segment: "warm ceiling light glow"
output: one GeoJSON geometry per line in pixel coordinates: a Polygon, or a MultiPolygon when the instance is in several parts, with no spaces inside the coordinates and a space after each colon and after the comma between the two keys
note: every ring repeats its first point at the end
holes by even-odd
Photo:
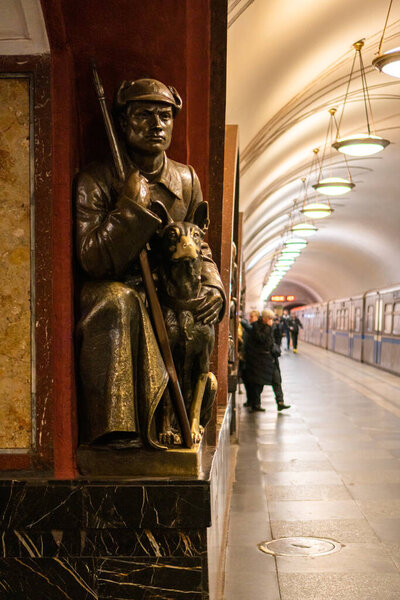
{"type": "Polygon", "coordinates": [[[400,47],[397,47],[382,54],[373,60],[372,65],[378,70],[394,77],[400,78],[400,47]]]}
{"type": "Polygon", "coordinates": [[[295,262],[294,259],[283,260],[282,258],[282,260],[278,260],[276,264],[278,266],[284,265],[285,266],[290,266],[295,262]]]}
{"type": "Polygon", "coordinates": [[[282,249],[281,258],[286,258],[293,259],[297,258],[300,254],[301,253],[300,250],[294,251],[290,251],[286,250],[284,253],[282,249]]]}
{"type": "Polygon", "coordinates": [[[281,251],[281,255],[284,255],[293,253],[300,254],[302,249],[305,247],[306,243],[304,243],[304,244],[296,246],[293,248],[289,246],[284,246],[281,251]]]}
{"type": "Polygon", "coordinates": [[[338,139],[333,145],[333,147],[342,153],[353,156],[367,156],[375,154],[383,150],[390,142],[387,140],[375,135],[369,134],[357,134],[338,139]]]}
{"type": "Polygon", "coordinates": [[[300,249],[300,250],[306,247],[308,243],[306,240],[300,238],[296,238],[292,237],[294,238],[289,238],[285,243],[285,248],[290,249],[300,249]]]}
{"type": "Polygon", "coordinates": [[[328,204],[321,203],[315,202],[317,203],[312,203],[305,206],[301,211],[305,216],[314,219],[321,219],[331,215],[333,210],[328,204]]]}
{"type": "Polygon", "coordinates": [[[299,223],[297,224],[292,226],[292,231],[296,233],[302,233],[300,234],[306,237],[309,237],[316,233],[317,229],[318,228],[311,223],[299,223]]]}
{"type": "Polygon", "coordinates": [[[355,184],[345,179],[336,177],[331,177],[320,180],[312,186],[313,188],[322,194],[331,196],[342,195],[348,193],[351,189],[355,187],[355,184]]]}

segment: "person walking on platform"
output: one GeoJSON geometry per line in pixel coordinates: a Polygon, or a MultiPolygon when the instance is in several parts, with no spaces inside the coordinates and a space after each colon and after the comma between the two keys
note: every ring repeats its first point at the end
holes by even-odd
{"type": "Polygon", "coordinates": [[[249,314],[249,321],[242,319],[240,323],[242,330],[242,337],[240,350],[239,369],[240,378],[244,385],[246,392],[246,402],[242,405],[245,407],[250,407],[249,398],[249,393],[246,375],[245,351],[246,345],[246,341],[251,329],[252,324],[257,321],[260,315],[260,312],[256,310],[252,310],[249,314]]]}
{"type": "Polygon", "coordinates": [[[261,317],[255,322],[251,324],[246,338],[245,351],[245,368],[247,387],[249,409],[253,412],[263,412],[266,410],[261,407],[261,395],[264,385],[271,385],[273,389],[278,412],[291,407],[285,404],[281,384],[281,376],[279,366],[278,358],[280,354],[280,346],[275,342],[273,329],[274,313],[270,310],[264,310],[261,317]]]}
{"type": "Polygon", "coordinates": [[[292,341],[293,353],[297,353],[298,338],[299,332],[299,328],[303,328],[303,327],[301,322],[297,316],[291,316],[289,319],[288,323],[291,337],[292,341]]]}
{"type": "Polygon", "coordinates": [[[289,320],[290,318],[288,309],[284,309],[280,320],[282,331],[282,335],[286,337],[287,349],[288,352],[290,348],[290,337],[289,320]]]}

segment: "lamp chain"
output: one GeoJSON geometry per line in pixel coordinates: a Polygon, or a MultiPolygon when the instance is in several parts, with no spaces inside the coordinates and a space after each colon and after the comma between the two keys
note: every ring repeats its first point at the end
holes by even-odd
{"type": "Polygon", "coordinates": [[[370,113],[372,123],[373,131],[374,136],[375,134],[375,128],[373,120],[371,103],[367,84],[366,79],[365,69],[361,53],[361,49],[358,50],[359,54],[360,66],[362,84],[363,92],[363,96],[367,122],[368,132],[369,136],[371,133],[369,116],[370,113]],[[369,115],[368,113],[368,107],[369,109],[369,115]]]}
{"type": "Polygon", "coordinates": [[[387,13],[385,22],[378,50],[378,55],[380,55],[382,50],[383,43],[384,37],[386,30],[390,13],[393,1],[394,0],[390,0],[388,11],[387,13]]]}
{"type": "Polygon", "coordinates": [[[337,128],[336,139],[337,140],[339,139],[340,135],[340,127],[342,122],[344,111],[345,106],[347,101],[350,85],[354,69],[355,61],[356,61],[357,51],[354,55],[352,65],[345,95],[341,114],[337,128]]]}

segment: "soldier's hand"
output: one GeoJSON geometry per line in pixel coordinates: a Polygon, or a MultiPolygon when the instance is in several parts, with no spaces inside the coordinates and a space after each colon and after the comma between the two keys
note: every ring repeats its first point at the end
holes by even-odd
{"type": "Polygon", "coordinates": [[[205,286],[201,289],[204,294],[205,295],[200,298],[198,306],[194,314],[197,321],[201,321],[207,324],[214,324],[218,318],[223,304],[223,300],[220,293],[216,288],[205,286]]]}
{"type": "Polygon", "coordinates": [[[129,198],[145,208],[149,207],[150,199],[150,193],[148,184],[144,177],[140,173],[137,169],[133,169],[129,174],[124,184],[122,192],[125,195],[129,198]]]}

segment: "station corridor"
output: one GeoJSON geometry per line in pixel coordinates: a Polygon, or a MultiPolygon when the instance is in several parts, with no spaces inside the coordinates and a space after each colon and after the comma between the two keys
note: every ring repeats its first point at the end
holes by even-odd
{"type": "MultiPolygon", "coordinates": [[[[283,352],[280,360],[285,398],[292,408],[277,415],[271,387],[265,387],[262,402],[267,412],[251,414],[242,406],[246,395],[236,395],[240,420],[239,445],[229,521],[224,598],[230,600],[398,600],[400,596],[400,378],[302,342],[298,354],[283,352]],[[340,543],[340,550],[320,556],[288,556],[296,545],[279,556],[264,553],[257,547],[261,542],[292,536],[322,538],[340,543]]],[[[297,545],[300,552],[308,546],[307,539],[297,545]]]]}

